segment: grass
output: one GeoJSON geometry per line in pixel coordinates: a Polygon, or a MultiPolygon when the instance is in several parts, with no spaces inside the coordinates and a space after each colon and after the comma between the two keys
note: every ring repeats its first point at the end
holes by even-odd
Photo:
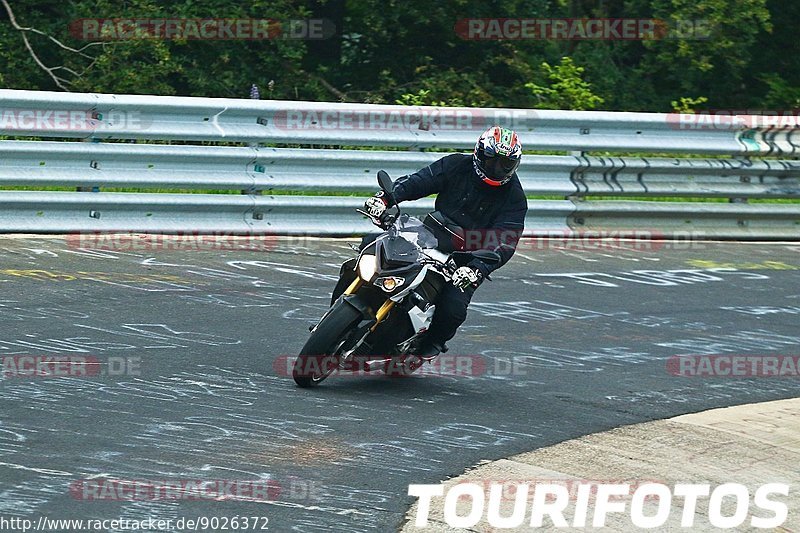
{"type": "MultiPolygon", "coordinates": [[[[447,147],[431,147],[419,148],[404,146],[365,146],[322,144],[276,143],[256,143],[258,148],[326,149],[372,151],[397,151],[402,152],[415,151],[447,154],[457,152],[465,153],[471,152],[471,148],[455,149],[447,147]]],[[[582,151],[583,155],[610,158],[675,158],[730,159],[741,156],[721,154],[707,154],[625,151],[619,152],[595,150],[582,151]]],[[[254,143],[246,142],[159,140],[138,139],[134,140],[124,139],[102,139],[102,144],[141,144],[177,146],[254,147],[254,143]]],[[[0,135],[0,141],[78,142],[84,142],[80,137],[43,137],[0,135]]],[[[560,150],[537,150],[525,149],[522,154],[529,155],[569,155],[574,151],[560,150]]],[[[774,159],[780,159],[779,155],[771,158],[754,154],[750,157],[774,159]]],[[[791,154],[786,154],[784,158],[792,158],[791,154]]]]}
{"type": "MultiPolygon", "coordinates": [[[[602,200],[607,201],[640,201],[663,202],[686,202],[709,203],[729,203],[730,199],[726,197],[687,197],[665,196],[642,197],[630,196],[632,197],[620,196],[588,196],[580,198],[587,200],[592,201],[602,200]]],[[[800,203],[800,198],[793,199],[779,198],[750,198],[747,203],[787,203],[789,204],[800,203]]]]}
{"type": "MultiPolygon", "coordinates": [[[[631,196],[602,196],[592,195],[579,198],[589,201],[640,201],[665,202],[729,203],[729,198],[678,197],[674,196],[653,197],[631,196]]],[[[237,195],[242,193],[238,190],[192,189],[132,188],[102,188],[100,192],[126,193],[194,194],[222,194],[237,195]]],[[[374,194],[374,189],[359,191],[327,191],[295,189],[291,190],[266,190],[261,193],[266,196],[282,196],[286,195],[309,196],[364,197],[374,194]]],[[[26,186],[8,186],[0,188],[0,192],[5,191],[54,191],[75,192],[75,187],[55,186],[36,187],[26,186]]],[[[800,198],[788,199],[759,198],[760,199],[749,199],[749,203],[800,204],[800,198]]],[[[564,200],[564,196],[550,195],[526,195],[529,200],[564,200]]]]}

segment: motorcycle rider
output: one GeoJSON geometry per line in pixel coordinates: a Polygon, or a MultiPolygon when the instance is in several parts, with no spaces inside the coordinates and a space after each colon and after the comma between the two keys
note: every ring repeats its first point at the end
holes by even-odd
{"type": "MultiPolygon", "coordinates": [[[[433,356],[445,350],[445,342],[451,339],[467,317],[467,308],[476,289],[489,273],[503,265],[513,256],[518,241],[522,234],[527,210],[527,200],[516,172],[521,162],[522,146],[516,133],[510,129],[494,126],[485,131],[479,138],[471,155],[459,153],[448,155],[414,173],[398,178],[393,185],[392,195],[396,202],[409,201],[436,194],[435,208],[465,230],[465,250],[489,249],[500,254],[502,261],[493,267],[477,259],[457,269],[436,303],[435,313],[423,344],[414,352],[420,356],[433,356]]],[[[391,205],[382,190],[365,201],[364,211],[385,223],[393,222],[386,211],[391,205]]],[[[334,301],[354,279],[353,263],[349,262],[342,266],[342,276],[333,294],[334,301]]],[[[365,235],[361,245],[362,250],[381,233],[365,235]]]]}

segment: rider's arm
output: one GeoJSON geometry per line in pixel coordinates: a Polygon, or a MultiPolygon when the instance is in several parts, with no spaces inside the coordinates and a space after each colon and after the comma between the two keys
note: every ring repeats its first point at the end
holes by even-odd
{"type": "Polygon", "coordinates": [[[521,187],[513,191],[508,206],[497,217],[490,231],[498,238],[494,239],[487,239],[487,243],[491,242],[493,249],[500,241],[505,245],[495,250],[501,257],[501,261],[496,265],[490,266],[477,259],[472,260],[469,265],[479,269],[485,276],[507,263],[515,253],[518,242],[522,235],[527,211],[527,199],[521,187]]]}
{"type": "Polygon", "coordinates": [[[451,154],[436,161],[414,173],[399,178],[395,181],[393,189],[393,195],[398,203],[404,201],[414,200],[428,196],[435,193],[439,193],[444,188],[449,170],[458,160],[459,154],[451,154]]]}

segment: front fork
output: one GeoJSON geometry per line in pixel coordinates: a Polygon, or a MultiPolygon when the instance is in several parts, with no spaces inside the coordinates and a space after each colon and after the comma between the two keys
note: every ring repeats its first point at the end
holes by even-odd
{"type": "MultiPolygon", "coordinates": [[[[358,348],[365,340],[370,333],[374,332],[377,327],[388,315],[394,306],[396,302],[388,298],[380,307],[375,314],[375,322],[357,343],[355,348],[345,353],[342,359],[345,364],[349,362],[358,348]]],[[[406,367],[409,372],[412,373],[427,360],[429,361],[434,358],[427,358],[423,359],[416,356],[408,356],[402,361],[402,366],[406,367]]],[[[364,285],[364,280],[358,275],[355,280],[350,284],[343,294],[348,295],[354,294],[364,285]]],[[[392,363],[391,359],[364,362],[367,370],[373,370],[379,366],[389,367],[392,363]]],[[[403,343],[403,347],[402,352],[408,350],[413,342],[417,339],[418,334],[403,343]]]]}
{"type": "Polygon", "coordinates": [[[391,310],[395,304],[395,302],[389,299],[384,302],[381,306],[376,313],[376,323],[371,327],[371,331],[374,331],[379,324],[384,320],[391,310]]]}
{"type": "MultiPolygon", "coordinates": [[[[377,327],[386,317],[395,304],[394,300],[387,299],[376,312],[376,321],[370,329],[372,333],[377,327]]],[[[349,295],[353,294],[363,285],[364,281],[358,276],[345,291],[343,295],[349,295]]]]}
{"type": "MultiPolygon", "coordinates": [[[[370,333],[374,332],[380,323],[385,319],[396,304],[393,300],[387,299],[376,312],[375,317],[375,322],[356,344],[354,348],[343,354],[342,360],[342,364],[347,365],[370,333]]],[[[423,364],[426,360],[415,356],[406,356],[400,365],[405,368],[407,373],[412,373],[423,364]]],[[[369,371],[383,366],[387,373],[391,373],[394,371],[386,370],[392,368],[392,359],[383,360],[365,361],[364,366],[369,371]]],[[[365,282],[358,276],[345,291],[343,295],[353,295],[365,282]]],[[[416,335],[404,343],[407,349],[417,336],[416,335]]]]}
{"type": "Polygon", "coordinates": [[[363,284],[363,280],[359,277],[361,276],[357,276],[356,278],[345,291],[344,293],[345,295],[349,295],[354,294],[363,284]]]}

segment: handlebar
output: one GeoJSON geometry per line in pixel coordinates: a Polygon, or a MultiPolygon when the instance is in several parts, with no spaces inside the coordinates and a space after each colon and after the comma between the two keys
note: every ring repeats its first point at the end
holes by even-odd
{"type": "Polygon", "coordinates": [[[385,211],[383,216],[389,215],[390,218],[388,218],[385,220],[380,219],[373,216],[367,212],[361,209],[356,208],[355,211],[369,218],[372,223],[377,226],[384,230],[386,230],[393,225],[400,213],[399,206],[395,205],[390,207],[385,211]],[[396,213],[392,214],[387,211],[395,207],[396,213]]]}

